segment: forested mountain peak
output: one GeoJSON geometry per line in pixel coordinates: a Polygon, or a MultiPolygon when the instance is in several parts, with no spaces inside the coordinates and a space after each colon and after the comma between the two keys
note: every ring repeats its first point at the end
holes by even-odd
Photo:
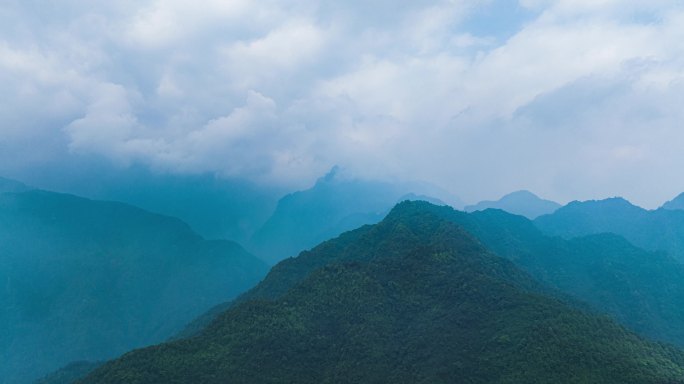
{"type": "Polygon", "coordinates": [[[609,320],[571,308],[559,300],[547,296],[531,278],[508,261],[493,254],[457,224],[439,216],[440,208],[423,202],[405,202],[397,205],[381,223],[352,231],[277,265],[263,282],[215,320],[198,336],[132,352],[96,370],[81,383],[127,383],[140,384],[170,382],[218,383],[283,382],[395,382],[402,383],[467,382],[649,383],[682,382],[684,355],[671,348],[644,341],[609,320]]]}

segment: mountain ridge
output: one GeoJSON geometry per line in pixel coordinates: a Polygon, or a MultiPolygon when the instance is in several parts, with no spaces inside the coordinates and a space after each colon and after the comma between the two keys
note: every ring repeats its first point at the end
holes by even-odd
{"type": "Polygon", "coordinates": [[[32,189],[32,188],[23,183],[19,181],[7,178],[0,176],[0,193],[13,192],[23,192],[32,189]]]}
{"type": "Polygon", "coordinates": [[[684,261],[684,211],[659,208],[655,210],[647,210],[632,204],[624,198],[614,198],[571,203],[551,214],[538,217],[534,222],[536,226],[549,235],[567,238],[607,232],[615,233],[624,237],[636,246],[652,251],[665,251],[680,262],[684,261]]]}
{"type": "Polygon", "coordinates": [[[421,192],[422,187],[408,183],[394,183],[348,178],[340,174],[339,168],[333,168],[329,173],[318,179],[312,188],[287,194],[279,200],[276,209],[264,224],[251,238],[250,245],[257,255],[272,264],[310,248],[321,242],[362,225],[378,223],[389,212],[396,203],[408,197],[426,199],[436,202],[441,200],[421,192]]]}
{"type": "Polygon", "coordinates": [[[681,193],[671,200],[664,203],[661,207],[661,208],[671,210],[684,210],[684,193],[681,193]]]}
{"type": "Polygon", "coordinates": [[[186,323],[217,303],[230,299],[257,282],[266,272],[267,266],[236,243],[224,240],[205,240],[181,220],[157,214],[123,203],[92,200],[72,195],[39,190],[0,194],[0,281],[4,281],[0,293],[0,325],[4,329],[0,339],[0,382],[13,384],[27,382],[73,361],[107,359],[134,347],[160,342],[179,331],[186,323]]]}
{"type": "MultiPolygon", "coordinates": [[[[651,383],[682,382],[684,356],[680,351],[640,339],[607,319],[573,309],[557,299],[538,293],[539,284],[510,262],[491,253],[462,228],[423,209],[426,205],[401,203],[383,221],[329,241],[299,256],[303,277],[269,285],[277,289],[255,289],[217,318],[196,337],[134,351],[95,370],[79,383],[119,383],[146,384],[166,382],[220,383],[230,378],[233,383],[264,382],[382,382],[415,383],[463,381],[468,382],[651,383]]],[[[274,268],[263,282],[282,278],[283,273],[274,268]]],[[[289,266],[295,266],[297,259],[290,259],[289,266]]]]}
{"type": "Polygon", "coordinates": [[[533,219],[539,216],[550,213],[561,207],[561,205],[553,201],[541,198],[529,191],[525,190],[520,190],[508,194],[495,201],[488,200],[482,201],[476,204],[464,207],[463,211],[470,212],[479,211],[487,209],[501,209],[510,213],[521,215],[531,219],[533,219]]]}
{"type": "MultiPolygon", "coordinates": [[[[684,268],[678,260],[663,252],[648,251],[637,247],[623,237],[613,234],[593,234],[571,239],[550,236],[541,231],[533,222],[521,216],[494,209],[469,213],[460,212],[449,208],[423,204],[423,208],[464,228],[488,248],[500,256],[509,259],[536,279],[550,287],[589,305],[599,312],[609,314],[626,326],[644,336],[684,347],[684,288],[680,283],[684,278],[684,268]]],[[[619,205],[625,202],[615,201],[619,205]]]]}
{"type": "MultiPolygon", "coordinates": [[[[684,347],[684,289],[679,282],[684,280],[684,267],[672,257],[662,252],[650,252],[634,246],[621,236],[612,234],[588,235],[569,240],[546,235],[525,217],[494,209],[467,213],[422,202],[411,203],[462,227],[499,256],[506,258],[550,288],[551,294],[584,303],[598,312],[609,314],[626,326],[644,336],[684,347]]],[[[252,299],[274,299],[314,269],[324,266],[328,261],[324,255],[343,251],[336,242],[325,241],[316,248],[318,257],[312,259],[310,251],[303,251],[298,257],[286,259],[272,268],[269,275],[280,275],[278,279],[265,278],[261,284],[237,298],[237,302],[252,299]]],[[[339,236],[342,243],[359,241],[373,226],[365,226],[339,236]]],[[[195,334],[216,315],[218,311],[208,315],[188,329],[185,335],[195,334]]],[[[625,205],[623,201],[616,200],[615,203],[625,205]]]]}

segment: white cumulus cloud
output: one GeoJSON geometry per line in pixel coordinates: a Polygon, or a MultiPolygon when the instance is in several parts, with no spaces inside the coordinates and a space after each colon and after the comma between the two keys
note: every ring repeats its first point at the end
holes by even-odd
{"type": "Polygon", "coordinates": [[[684,165],[684,152],[680,151],[684,65],[684,10],[679,1],[635,2],[620,0],[362,1],[202,1],[139,1],[44,4],[10,1],[0,5],[0,97],[0,172],[35,167],[71,156],[96,155],[120,165],[141,164],[166,172],[209,172],[279,184],[306,185],[336,163],[361,176],[424,179],[444,186],[467,200],[496,197],[513,189],[528,188],[554,199],[595,198],[619,194],[652,207],[684,190],[684,181],[678,182],[677,170],[684,165]]]}

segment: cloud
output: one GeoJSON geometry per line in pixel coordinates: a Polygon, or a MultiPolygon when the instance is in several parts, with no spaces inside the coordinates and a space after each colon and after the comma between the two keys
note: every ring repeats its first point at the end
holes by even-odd
{"type": "Polygon", "coordinates": [[[130,144],[130,140],[136,139],[144,134],[145,127],[139,122],[130,104],[126,89],[120,85],[112,84],[98,84],[97,88],[92,90],[92,99],[85,112],[85,116],[74,120],[65,127],[65,131],[71,139],[69,147],[72,151],[84,151],[97,153],[117,160],[128,161],[130,156],[135,156],[135,152],[130,144]]]}
{"type": "Polygon", "coordinates": [[[546,196],[562,199],[623,194],[645,204],[655,204],[684,190],[684,182],[673,176],[684,160],[674,143],[682,136],[679,120],[684,70],[684,10],[678,1],[658,0],[651,2],[544,0],[368,2],[364,1],[206,1],[201,7],[184,0],[131,2],[92,2],[85,6],[74,0],[39,8],[30,2],[8,2],[0,7],[3,25],[0,37],[0,96],[9,101],[0,106],[0,146],[5,172],[24,163],[35,165],[72,156],[96,155],[121,165],[142,164],[164,172],[211,172],[277,184],[306,185],[337,163],[365,177],[421,178],[443,185],[468,200],[494,198],[513,189],[530,188],[546,196]],[[22,156],[30,142],[40,156],[22,156]],[[634,185],[659,186],[649,190],[634,185]]]}

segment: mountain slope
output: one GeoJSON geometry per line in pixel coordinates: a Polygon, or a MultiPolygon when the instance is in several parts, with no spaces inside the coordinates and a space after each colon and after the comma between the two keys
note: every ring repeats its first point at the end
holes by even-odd
{"type": "Polygon", "coordinates": [[[562,236],[566,238],[602,233],[614,233],[622,236],[635,245],[648,250],[658,250],[665,251],[681,262],[684,261],[684,211],[680,210],[659,209],[650,211],[636,206],[621,198],[612,198],[598,201],[573,202],[549,215],[541,216],[535,220],[535,224],[543,231],[548,234],[562,236]]]}
{"type": "Polygon", "coordinates": [[[198,174],[165,172],[161,170],[153,170],[146,166],[133,164],[123,167],[93,156],[86,156],[70,159],[69,163],[46,164],[30,174],[23,175],[23,181],[37,188],[71,194],[97,200],[124,202],[152,212],[179,218],[190,225],[199,234],[208,239],[227,239],[246,244],[253,232],[260,227],[273,211],[278,200],[288,190],[273,185],[263,186],[248,180],[210,172],[198,174]]]}
{"type": "Polygon", "coordinates": [[[670,383],[682,382],[684,358],[681,352],[640,339],[609,320],[569,308],[560,301],[540,294],[538,285],[510,262],[491,254],[462,229],[415,204],[405,203],[395,208],[380,224],[363,228],[326,243],[302,255],[301,270],[313,269],[302,278],[274,269],[263,283],[275,287],[291,286],[283,292],[262,286],[224,313],[196,337],[134,351],[94,371],[80,383],[265,383],[380,382],[413,383],[469,382],[474,383],[585,383],[670,383]],[[256,299],[268,292],[273,299],[256,299]]]}
{"type": "Polygon", "coordinates": [[[72,361],[108,359],[132,348],[159,342],[177,332],[188,322],[215,304],[230,299],[256,283],[266,272],[267,266],[233,242],[219,240],[205,241],[180,220],[155,214],[121,203],[94,201],[63,194],[36,190],[27,192],[0,194],[0,283],[0,329],[0,383],[24,383],[72,361]]]}
{"type": "Polygon", "coordinates": [[[479,211],[492,208],[496,209],[500,209],[510,213],[521,215],[531,219],[535,218],[542,215],[551,213],[561,207],[561,205],[553,201],[542,199],[530,192],[525,190],[521,190],[506,195],[496,201],[482,201],[474,205],[467,206],[463,209],[467,212],[479,211]]]}
{"type": "Polygon", "coordinates": [[[684,193],[681,193],[673,199],[663,204],[662,207],[663,209],[674,210],[684,210],[684,193]]]}
{"type": "Polygon", "coordinates": [[[124,202],[154,212],[179,218],[190,225],[196,231],[204,237],[214,239],[218,238],[234,240],[244,245],[251,236],[267,219],[275,207],[277,200],[286,192],[272,186],[266,188],[240,179],[225,179],[212,174],[194,175],[176,175],[155,173],[145,169],[132,168],[121,171],[106,169],[107,178],[91,176],[80,182],[80,187],[63,186],[66,192],[99,200],[111,200],[124,202]]]}
{"type": "Polygon", "coordinates": [[[32,189],[24,184],[18,181],[1,177],[0,178],[0,193],[13,192],[23,192],[32,189]]]}
{"type": "Polygon", "coordinates": [[[103,364],[102,362],[94,362],[80,361],[71,363],[64,367],[56,371],[49,374],[34,382],[34,384],[71,384],[77,380],[84,377],[95,369],[103,364]]]}
{"type": "Polygon", "coordinates": [[[284,258],[294,256],[303,250],[308,249],[323,241],[365,224],[374,224],[381,220],[398,201],[407,198],[430,198],[424,195],[420,196],[414,193],[424,193],[424,186],[352,179],[346,179],[335,169],[319,180],[312,188],[287,195],[280,200],[275,211],[262,227],[252,236],[251,247],[260,257],[274,264],[284,258]]]}
{"type": "Polygon", "coordinates": [[[609,234],[591,235],[570,240],[545,236],[530,220],[499,210],[486,210],[468,214],[445,207],[438,207],[417,202],[419,206],[444,219],[460,225],[491,250],[508,259],[546,285],[588,304],[597,310],[611,315],[623,324],[645,336],[684,347],[684,284],[684,267],[677,261],[663,252],[648,252],[634,246],[621,237],[609,234]]]}
{"type": "MultiPolygon", "coordinates": [[[[597,310],[609,314],[631,329],[645,336],[684,347],[684,284],[684,266],[668,255],[661,252],[649,252],[634,246],[621,237],[609,234],[591,235],[570,240],[546,236],[528,219],[499,210],[478,211],[470,214],[421,202],[412,202],[415,206],[463,227],[491,250],[508,259],[546,285],[575,299],[589,304],[597,310]]],[[[319,246],[314,256],[304,251],[299,257],[287,259],[272,268],[268,278],[252,290],[240,297],[238,301],[257,298],[272,299],[285,292],[309,273],[344,254],[362,255],[361,250],[347,251],[340,248],[340,244],[353,243],[372,227],[368,226],[343,234],[334,242],[326,242],[319,246]]],[[[213,319],[220,309],[195,322],[184,335],[194,334],[213,319]]]]}

